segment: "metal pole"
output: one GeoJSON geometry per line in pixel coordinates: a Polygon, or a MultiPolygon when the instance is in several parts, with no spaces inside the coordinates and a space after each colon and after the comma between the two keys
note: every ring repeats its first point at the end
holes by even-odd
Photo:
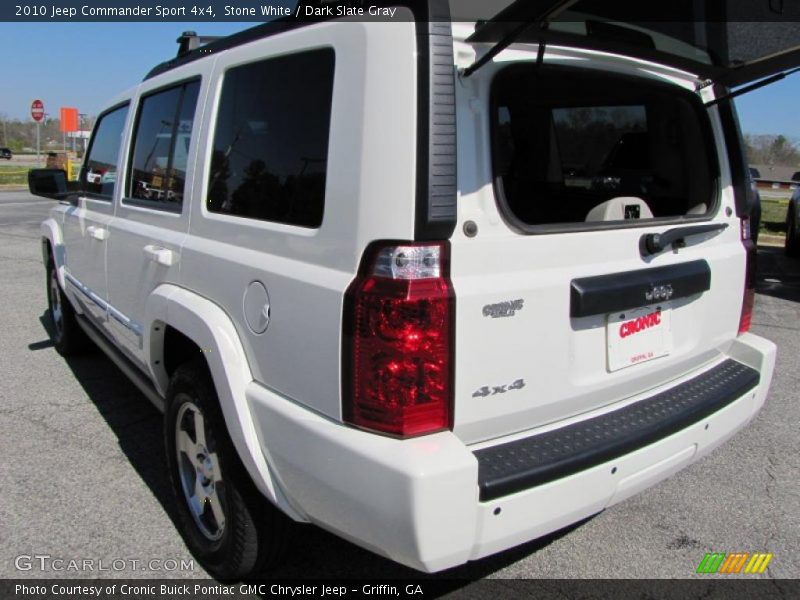
{"type": "Polygon", "coordinates": [[[40,121],[36,121],[36,130],[37,134],[36,137],[37,159],[37,164],[41,163],[40,162],[40,121]]]}
{"type": "Polygon", "coordinates": [[[85,113],[79,113],[79,127],[83,148],[82,155],[82,159],[86,159],[85,158],[87,143],[86,137],[84,135],[84,125],[85,119],[88,115],[85,113]]]}

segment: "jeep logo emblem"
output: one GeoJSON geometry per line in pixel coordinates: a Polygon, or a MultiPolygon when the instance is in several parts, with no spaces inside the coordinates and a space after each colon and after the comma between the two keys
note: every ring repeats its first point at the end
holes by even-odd
{"type": "Polygon", "coordinates": [[[670,299],[673,295],[673,289],[671,284],[667,284],[663,285],[653,285],[649,290],[645,292],[645,300],[649,302],[656,301],[665,301],[670,299]]]}

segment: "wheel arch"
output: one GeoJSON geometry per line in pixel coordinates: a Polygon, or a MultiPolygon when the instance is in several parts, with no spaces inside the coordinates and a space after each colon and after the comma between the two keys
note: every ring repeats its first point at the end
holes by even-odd
{"type": "Polygon", "coordinates": [[[52,218],[48,218],[40,225],[43,264],[46,265],[52,255],[55,264],[59,285],[65,290],[65,249],[61,230],[57,222],[52,218]]]}
{"type": "Polygon", "coordinates": [[[245,387],[254,380],[245,353],[233,323],[223,309],[207,299],[175,285],[162,284],[149,295],[145,313],[144,346],[150,375],[159,394],[166,396],[171,369],[177,368],[181,357],[189,357],[196,351],[204,357],[216,389],[221,409],[229,435],[244,466],[260,491],[274,504],[294,520],[303,521],[307,520],[288,500],[281,490],[276,472],[262,450],[245,393],[245,387]],[[179,352],[180,356],[167,357],[167,351],[179,352]]]}

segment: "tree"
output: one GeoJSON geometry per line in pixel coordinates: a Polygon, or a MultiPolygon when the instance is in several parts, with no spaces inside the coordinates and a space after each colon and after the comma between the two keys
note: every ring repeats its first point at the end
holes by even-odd
{"type": "MultiPolygon", "coordinates": [[[[15,153],[35,150],[36,144],[36,123],[30,119],[21,120],[17,119],[8,119],[4,113],[0,113],[0,146],[9,148],[15,153]]],[[[55,143],[60,151],[63,138],[60,128],[60,119],[45,118],[40,124],[41,148],[44,153],[49,142],[55,143]]],[[[84,129],[90,130],[95,120],[94,115],[83,118],[81,124],[84,129]]]]}
{"type": "Polygon", "coordinates": [[[795,168],[800,167],[800,153],[795,142],[783,135],[758,135],[746,134],[745,139],[745,147],[749,164],[760,164],[774,166],[785,166],[795,168]]]}

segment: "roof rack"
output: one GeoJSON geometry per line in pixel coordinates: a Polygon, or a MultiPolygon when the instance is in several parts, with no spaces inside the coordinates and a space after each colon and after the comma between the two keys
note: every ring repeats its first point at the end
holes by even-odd
{"type": "MultiPolygon", "coordinates": [[[[324,16],[319,17],[297,18],[293,16],[284,16],[254,26],[248,29],[223,37],[202,37],[191,31],[184,32],[176,41],[181,45],[175,57],[155,66],[145,75],[144,81],[186,64],[218,52],[257,40],[332,19],[324,16]]],[[[449,7],[448,0],[371,0],[376,5],[404,6],[412,10],[415,22],[431,22],[439,20],[442,8],[446,8],[444,21],[449,21],[449,7]]],[[[298,0],[304,4],[313,5],[346,4],[354,0],[298,0]]]]}
{"type": "Polygon", "coordinates": [[[181,45],[176,56],[157,65],[148,72],[144,80],[150,79],[158,75],[213,53],[258,39],[270,36],[291,29],[307,25],[304,21],[294,19],[290,20],[282,18],[257,25],[253,27],[227,36],[215,37],[197,36],[195,32],[187,31],[176,40],[181,45]]]}
{"type": "Polygon", "coordinates": [[[200,36],[194,31],[185,31],[177,38],[176,42],[180,45],[176,57],[177,59],[200,47],[201,46],[215,41],[221,39],[221,36],[200,36]]]}

